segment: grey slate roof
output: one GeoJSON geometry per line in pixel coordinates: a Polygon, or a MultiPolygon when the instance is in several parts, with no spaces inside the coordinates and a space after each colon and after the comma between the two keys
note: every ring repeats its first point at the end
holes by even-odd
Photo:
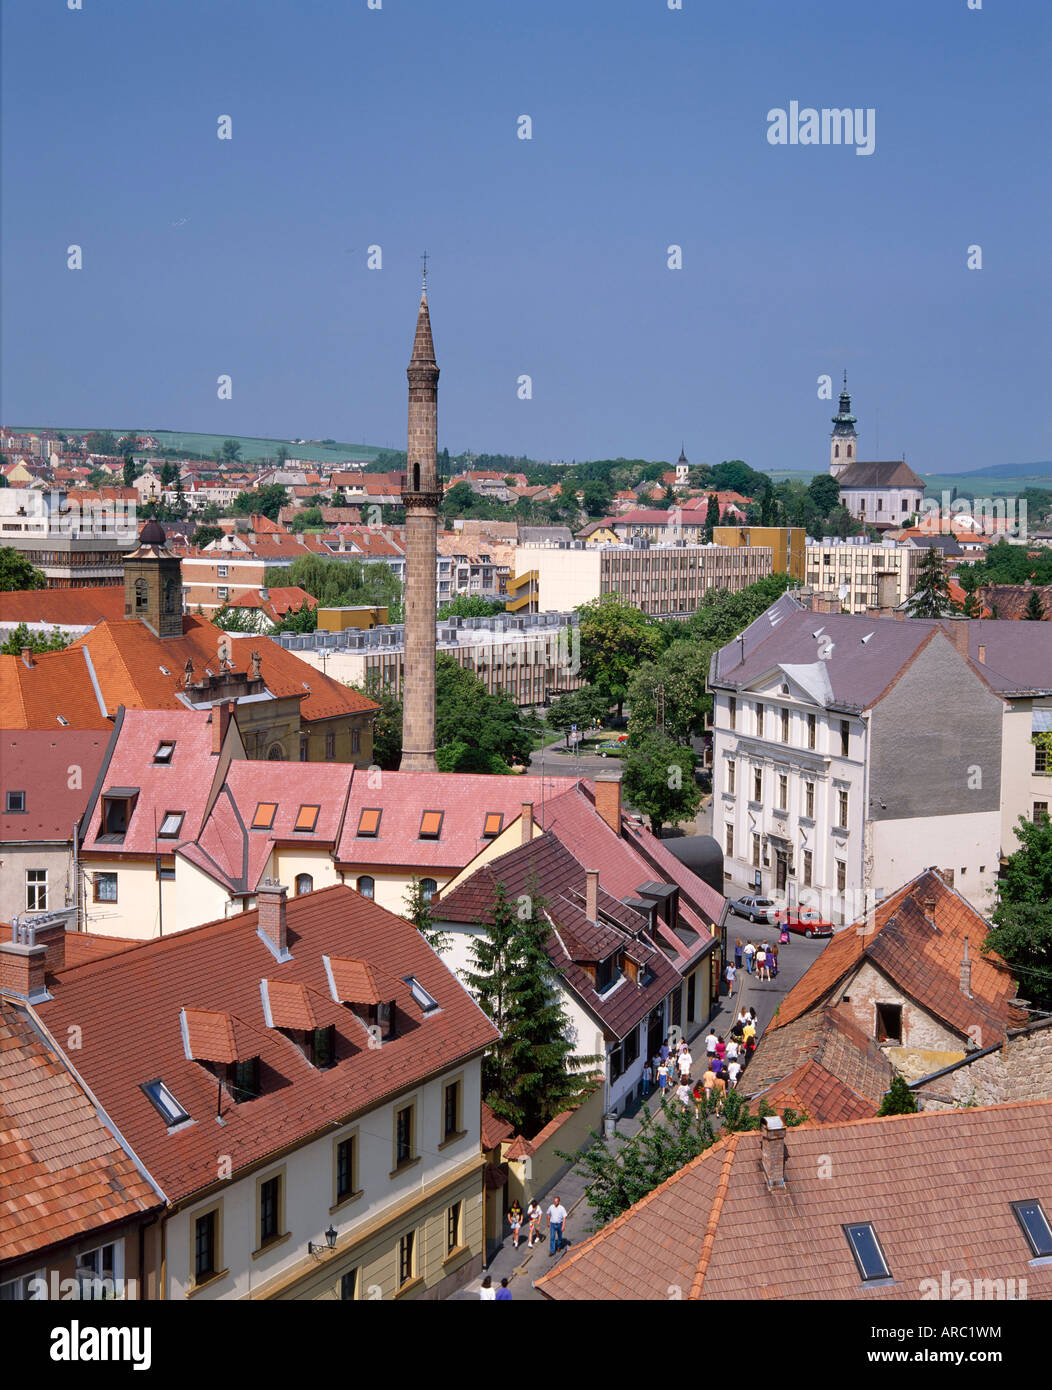
{"type": "Polygon", "coordinates": [[[901,487],[919,488],[923,494],[925,483],[903,460],[875,462],[857,461],[847,466],[837,477],[841,490],[901,487]]]}

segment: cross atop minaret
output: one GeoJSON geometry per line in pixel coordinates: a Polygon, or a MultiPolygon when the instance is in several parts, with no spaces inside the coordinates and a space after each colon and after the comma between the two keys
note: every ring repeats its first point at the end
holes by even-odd
{"type": "Polygon", "coordinates": [[[421,257],[422,261],[422,292],[426,293],[427,271],[427,262],[430,254],[425,250],[421,257]]]}

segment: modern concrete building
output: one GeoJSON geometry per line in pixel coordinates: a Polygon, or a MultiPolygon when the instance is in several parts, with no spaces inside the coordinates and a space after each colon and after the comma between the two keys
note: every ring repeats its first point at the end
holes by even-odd
{"type": "Polygon", "coordinates": [[[17,551],[45,575],[49,587],[62,588],[119,585],[123,578],[123,557],[136,546],[134,490],[129,490],[129,497],[92,493],[81,498],[64,490],[10,487],[0,490],[0,543],[17,551]]]}
{"type": "Polygon", "coordinates": [[[877,545],[866,536],[852,536],[845,538],[825,537],[820,541],[808,538],[804,552],[805,582],[818,594],[835,595],[841,609],[851,613],[862,613],[872,609],[893,609],[906,601],[914,591],[923,549],[911,541],[899,542],[885,538],[877,545]]]}
{"type": "Polygon", "coordinates": [[[713,539],[717,545],[732,547],[770,547],[772,551],[772,565],[774,573],[787,573],[800,582],[805,580],[805,548],[807,537],[804,527],[767,527],[744,524],[736,526],[719,526],[714,528],[713,539]]]}

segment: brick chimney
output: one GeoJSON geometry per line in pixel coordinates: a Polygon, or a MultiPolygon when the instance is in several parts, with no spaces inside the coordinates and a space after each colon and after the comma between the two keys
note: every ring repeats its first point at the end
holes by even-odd
{"type": "Polygon", "coordinates": [[[599,870],[586,870],[586,905],[585,909],[588,920],[593,923],[598,922],[598,904],[599,870]]]}
{"type": "Polygon", "coordinates": [[[45,944],[35,944],[32,940],[32,929],[25,926],[12,926],[12,940],[0,944],[0,995],[23,1002],[40,1002],[48,998],[45,982],[47,966],[47,948],[45,944]]]}
{"type": "Polygon", "coordinates": [[[217,755],[221,752],[230,721],[236,708],[236,701],[224,701],[212,706],[212,754],[217,755]]]}
{"type": "Polygon", "coordinates": [[[287,926],[287,887],[276,880],[268,878],[262,881],[257,890],[258,924],[258,934],[268,945],[278,960],[286,960],[292,958],[288,949],[287,926]]]}
{"type": "Polygon", "coordinates": [[[761,1164],[769,1189],[785,1187],[785,1166],[786,1162],[785,1125],[779,1116],[769,1116],[764,1119],[761,1143],[761,1164]]]}
{"type": "Polygon", "coordinates": [[[969,628],[969,620],[964,618],[945,620],[943,627],[958,652],[967,658],[968,654],[969,628]]]}
{"type": "Polygon", "coordinates": [[[986,648],[985,644],[980,643],[977,648],[978,654],[978,661],[982,664],[986,664],[986,648]]]}
{"type": "Polygon", "coordinates": [[[50,973],[57,973],[65,968],[65,952],[67,913],[49,921],[35,921],[28,926],[33,944],[45,947],[45,970],[50,973]]]}
{"type": "Polygon", "coordinates": [[[35,664],[32,658],[32,653],[30,647],[23,647],[21,650],[21,658],[25,667],[32,669],[35,664]]]}
{"type": "Polygon", "coordinates": [[[964,942],[964,952],[960,967],[960,991],[968,998],[972,998],[971,981],[971,963],[969,953],[969,941],[966,935],[964,942]]]}
{"type": "Polygon", "coordinates": [[[521,805],[521,816],[522,844],[526,844],[530,843],[533,837],[534,819],[532,802],[523,802],[521,805]]]}
{"type": "Polygon", "coordinates": [[[621,773],[617,773],[598,775],[595,781],[595,803],[597,812],[616,834],[621,835],[621,773]]]}

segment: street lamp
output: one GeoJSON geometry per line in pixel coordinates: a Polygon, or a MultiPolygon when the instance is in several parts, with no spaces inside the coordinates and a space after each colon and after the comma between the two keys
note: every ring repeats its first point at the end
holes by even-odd
{"type": "Polygon", "coordinates": [[[312,1255],[316,1253],[322,1254],[328,1252],[334,1251],[338,1232],[331,1224],[324,1234],[326,1242],[326,1247],[308,1240],[308,1254],[312,1255]]]}

